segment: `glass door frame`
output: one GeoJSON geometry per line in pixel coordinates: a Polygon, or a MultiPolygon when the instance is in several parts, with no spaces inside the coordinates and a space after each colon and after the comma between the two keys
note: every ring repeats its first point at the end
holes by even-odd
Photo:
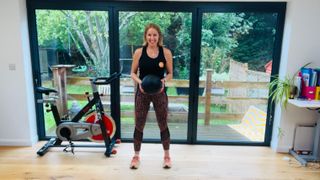
{"type": "Polygon", "coordinates": [[[192,136],[196,139],[192,139],[192,143],[201,144],[231,145],[240,145],[263,146],[270,146],[270,143],[272,135],[273,117],[275,105],[271,101],[269,97],[267,107],[266,130],[264,140],[264,142],[235,142],[237,141],[228,142],[216,140],[211,141],[207,140],[196,140],[197,134],[197,115],[198,101],[197,97],[198,91],[199,83],[200,57],[202,19],[203,13],[223,13],[246,12],[269,13],[277,13],[277,18],[275,39],[273,49],[273,59],[271,77],[270,82],[274,79],[274,75],[278,74],[279,70],[282,42],[283,32],[285,19],[286,3],[279,2],[275,3],[252,3],[248,2],[246,3],[241,2],[237,3],[216,3],[213,5],[207,4],[207,5],[198,7],[197,26],[196,32],[199,37],[196,42],[197,51],[196,49],[197,60],[195,64],[195,72],[197,76],[193,77],[194,86],[192,88],[194,93],[193,95],[197,99],[193,103],[195,109],[194,112],[195,112],[193,120],[195,120],[193,123],[192,136]]]}
{"type": "MultiPolygon", "coordinates": [[[[105,3],[99,2],[89,3],[91,2],[79,2],[65,1],[47,1],[27,0],[27,6],[28,22],[30,41],[31,56],[32,66],[32,70],[34,82],[34,92],[36,92],[36,87],[40,86],[42,85],[41,80],[40,66],[40,62],[37,36],[36,14],[36,10],[85,10],[100,11],[104,11],[108,13],[109,21],[109,26],[112,30],[114,16],[113,12],[113,7],[105,3]]],[[[37,125],[38,135],[40,140],[46,140],[50,138],[45,135],[45,129],[43,109],[43,105],[38,103],[37,104],[37,99],[41,99],[43,97],[39,93],[35,93],[35,105],[36,109],[37,125]]],[[[116,115],[121,112],[117,112],[116,102],[120,102],[120,99],[117,99],[118,95],[114,95],[119,91],[119,80],[117,81],[113,81],[111,85],[111,94],[110,98],[111,104],[111,114],[116,123],[116,126],[119,126],[119,116],[116,115]]],[[[115,36],[113,31],[109,32],[110,51],[109,53],[110,59],[115,59],[115,54],[114,49],[116,49],[113,42],[115,36]]],[[[110,73],[116,72],[117,64],[110,62],[110,73]]],[[[120,137],[119,132],[116,132],[115,137],[120,137]]]]}
{"type": "MultiPolygon", "coordinates": [[[[278,74],[280,61],[281,49],[286,7],[286,2],[190,2],[160,1],[156,2],[152,1],[110,1],[88,0],[77,1],[67,0],[58,0],[54,1],[46,0],[27,0],[27,8],[30,44],[34,84],[34,88],[41,85],[40,78],[40,72],[35,11],[38,9],[66,10],[95,10],[108,11],[110,32],[109,31],[110,43],[110,59],[116,60],[110,62],[110,72],[113,73],[120,69],[119,58],[119,27],[119,11],[151,11],[188,12],[192,13],[191,42],[191,56],[189,80],[189,105],[188,120],[187,141],[173,141],[173,143],[204,144],[245,145],[252,145],[269,146],[272,133],[274,107],[269,99],[267,104],[273,108],[268,108],[267,117],[267,125],[264,143],[247,143],[207,141],[197,141],[197,127],[199,75],[200,63],[201,32],[202,22],[202,14],[208,12],[270,12],[278,14],[277,27],[274,47],[272,75],[278,74]]],[[[116,122],[117,127],[121,127],[120,120],[120,91],[119,89],[120,81],[118,80],[111,85],[111,114],[116,122]]],[[[36,109],[38,133],[41,140],[48,139],[45,135],[43,116],[43,106],[36,103],[36,109]]],[[[117,128],[116,137],[120,137],[120,128],[117,128]]],[[[35,101],[41,97],[35,93],[35,101]]]]}

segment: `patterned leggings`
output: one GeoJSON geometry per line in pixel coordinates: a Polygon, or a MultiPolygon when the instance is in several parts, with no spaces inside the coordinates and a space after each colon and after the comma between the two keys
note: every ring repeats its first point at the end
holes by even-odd
{"type": "Polygon", "coordinates": [[[168,102],[168,98],[165,92],[164,91],[158,94],[153,95],[143,94],[138,87],[137,90],[135,98],[135,119],[134,142],[134,150],[136,151],[140,151],[141,147],[141,143],[143,138],[143,130],[145,126],[146,120],[150,105],[150,102],[152,102],[155,111],[158,124],[158,125],[160,129],[161,140],[163,147],[164,150],[169,150],[170,142],[170,134],[167,123],[168,102]]]}

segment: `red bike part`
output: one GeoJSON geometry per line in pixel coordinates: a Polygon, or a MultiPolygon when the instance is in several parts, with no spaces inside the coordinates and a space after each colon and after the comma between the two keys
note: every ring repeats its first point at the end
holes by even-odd
{"type": "Polygon", "coordinates": [[[112,149],[111,154],[117,154],[117,150],[116,149],[112,149]]]}
{"type": "MultiPolygon", "coordinates": [[[[112,139],[116,131],[116,126],[114,121],[111,117],[104,114],[102,118],[102,119],[104,122],[105,128],[108,136],[112,139]]],[[[85,118],[85,122],[95,124],[99,124],[97,117],[96,112],[92,112],[85,118]]],[[[102,134],[98,134],[100,135],[95,135],[89,138],[89,140],[97,142],[103,142],[104,139],[103,138],[102,134]]]]}

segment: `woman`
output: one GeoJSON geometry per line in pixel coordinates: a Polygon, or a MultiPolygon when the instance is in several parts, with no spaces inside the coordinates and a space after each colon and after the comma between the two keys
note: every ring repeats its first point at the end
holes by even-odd
{"type": "Polygon", "coordinates": [[[143,135],[143,131],[146,121],[147,114],[150,106],[151,101],[155,110],[157,120],[160,130],[161,140],[164,151],[164,155],[163,168],[171,168],[171,161],[169,152],[170,140],[170,135],[167,123],[168,99],[165,90],[165,82],[172,79],[172,55],[170,50],[163,47],[163,37],[159,26],[151,23],[145,26],[143,47],[136,50],[133,56],[133,60],[131,70],[131,78],[137,83],[138,87],[135,96],[135,119],[134,142],[134,150],[135,152],[130,165],[131,169],[138,169],[140,162],[140,155],[139,157],[143,135]],[[156,75],[161,79],[162,87],[158,93],[154,94],[149,94],[145,93],[141,85],[143,78],[148,74],[156,75]]]}

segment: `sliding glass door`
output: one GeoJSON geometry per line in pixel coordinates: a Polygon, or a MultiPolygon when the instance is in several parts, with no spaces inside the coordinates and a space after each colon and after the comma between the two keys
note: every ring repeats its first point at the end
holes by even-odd
{"type": "MultiPolygon", "coordinates": [[[[126,141],[132,142],[134,126],[134,101],[135,85],[130,76],[130,72],[133,54],[136,49],[142,46],[144,26],[151,22],[159,25],[164,35],[164,46],[173,52],[173,80],[167,83],[166,91],[169,99],[169,107],[168,119],[171,137],[173,143],[235,144],[266,145],[270,143],[272,124],[272,110],[268,96],[269,92],[267,88],[271,75],[277,74],[280,60],[282,35],[286,3],[235,3],[183,2],[101,1],[95,0],[73,1],[27,0],[30,40],[34,82],[35,87],[42,86],[59,89],[59,98],[58,102],[60,115],[65,118],[73,116],[75,112],[87,102],[85,92],[92,93],[88,78],[99,76],[108,76],[114,72],[122,72],[120,80],[99,89],[106,112],[111,114],[116,122],[117,128],[116,136],[126,141]]],[[[55,135],[55,127],[52,115],[46,111],[44,105],[36,104],[39,138],[46,139],[55,135]]],[[[156,120],[155,114],[151,105],[145,130],[144,140],[154,142],[160,142],[160,133],[156,120]]],[[[41,95],[35,94],[37,100],[41,95]]]]}
{"type": "Polygon", "coordinates": [[[202,14],[200,73],[199,79],[200,83],[200,89],[206,91],[199,95],[198,114],[198,129],[197,139],[201,140],[239,142],[264,142],[267,122],[268,90],[272,67],[275,41],[276,29],[278,17],[276,13],[270,13],[232,12],[220,13],[206,12],[202,14]]]}

